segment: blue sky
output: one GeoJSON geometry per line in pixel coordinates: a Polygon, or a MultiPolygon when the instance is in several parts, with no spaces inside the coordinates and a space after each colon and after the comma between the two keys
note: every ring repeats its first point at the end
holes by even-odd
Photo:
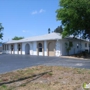
{"type": "Polygon", "coordinates": [[[60,23],[61,22],[56,20],[56,15],[55,11],[59,8],[59,0],[0,0],[0,24],[1,22],[4,28],[3,34],[4,33],[3,41],[7,41],[12,39],[15,36],[19,36],[28,37],[40,35],[49,33],[48,32],[48,28],[50,28],[52,32],[58,25],[59,27],[60,23]]]}

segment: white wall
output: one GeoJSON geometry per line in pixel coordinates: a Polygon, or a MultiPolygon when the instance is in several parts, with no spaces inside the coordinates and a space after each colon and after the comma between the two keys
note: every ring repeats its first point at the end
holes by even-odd
{"type": "MultiPolygon", "coordinates": [[[[80,52],[80,50],[81,48],[81,51],[86,51],[85,50],[85,49],[89,49],[89,43],[87,42],[88,44],[86,48],[85,45],[86,42],[84,41],[79,42],[81,41],[79,40],[68,40],[70,41],[63,39],[61,40],[57,40],[55,46],[55,51],[56,49],[55,54],[55,56],[67,55],[66,49],[65,46],[65,42],[69,43],[67,42],[72,41],[73,42],[73,46],[70,51],[69,54],[75,54],[79,52],[80,52]],[[79,47],[78,49],[77,47],[77,43],[79,47]],[[81,47],[80,45],[81,42],[81,47]]],[[[30,55],[37,55],[37,42],[29,42],[25,43],[26,42],[22,43],[21,47],[22,46],[22,54],[24,55],[25,53],[25,45],[28,44],[30,45],[30,55]]],[[[42,52],[39,52],[40,57],[41,56],[48,56],[47,53],[48,55],[47,50],[47,41],[44,41],[44,55],[43,54],[42,52]]],[[[7,47],[5,52],[5,44],[4,47],[3,53],[7,53],[11,54],[11,46],[10,43],[8,46],[9,50],[7,50],[7,47]]],[[[13,54],[18,54],[18,49],[17,46],[19,44],[15,43],[17,44],[14,44],[14,52],[12,51],[13,54]]],[[[20,55],[21,53],[21,52],[19,52],[20,55]]]]}
{"type": "Polygon", "coordinates": [[[89,42],[82,41],[82,51],[89,50],[89,42]],[[87,47],[85,47],[85,43],[87,43],[87,47]]]}
{"type": "Polygon", "coordinates": [[[11,54],[11,45],[9,43],[9,54],[11,54]]]}
{"type": "Polygon", "coordinates": [[[17,54],[18,54],[18,47],[17,49],[18,45],[16,42],[14,45],[14,53],[17,54]]]}
{"type": "Polygon", "coordinates": [[[69,43],[69,41],[73,43],[73,46],[69,52],[69,56],[70,55],[74,54],[80,51],[80,43],[79,42],[74,40],[75,41],[71,40],[67,41],[69,40],[62,40],[62,55],[68,55],[67,50],[66,52],[66,47],[65,43],[69,43]],[[79,46],[79,48],[77,48],[77,43],[79,46]]]}
{"type": "Polygon", "coordinates": [[[6,47],[5,53],[7,54],[8,53],[7,48],[7,44],[6,47]]]}
{"type": "Polygon", "coordinates": [[[62,46],[61,50],[62,48],[61,52],[62,50],[62,55],[67,55],[67,54],[65,46],[65,42],[69,42],[68,41],[62,40],[61,42],[62,46]]]}
{"type": "Polygon", "coordinates": [[[22,54],[25,55],[25,48],[26,44],[29,44],[30,46],[30,55],[37,55],[37,43],[35,42],[29,42],[25,43],[22,43],[22,54]]]}
{"type": "Polygon", "coordinates": [[[55,53],[56,56],[61,56],[62,55],[62,51],[61,46],[62,48],[61,43],[61,41],[59,40],[56,41],[55,50],[56,50],[55,53]]]}
{"type": "Polygon", "coordinates": [[[20,54],[25,55],[25,48],[26,44],[29,44],[30,47],[30,43],[29,42],[25,43],[27,42],[23,42],[21,46],[21,51],[18,51],[18,48],[17,50],[17,54],[20,54]]]}
{"type": "Polygon", "coordinates": [[[47,41],[44,41],[44,56],[48,56],[47,53],[47,41]]]}
{"type": "Polygon", "coordinates": [[[5,45],[3,45],[3,53],[5,53],[5,45]]]}
{"type": "Polygon", "coordinates": [[[31,42],[30,45],[30,55],[33,55],[33,42],[31,42]]]}
{"type": "Polygon", "coordinates": [[[67,55],[66,49],[65,46],[65,42],[69,43],[67,42],[71,41],[73,44],[73,46],[69,52],[70,55],[79,53],[81,51],[85,51],[85,49],[88,49],[89,51],[89,43],[87,41],[88,44],[86,48],[85,45],[86,42],[84,41],[76,40],[72,40],[66,41],[68,40],[62,40],[62,55],[67,55]],[[77,47],[78,44],[78,49],[77,47]]]}
{"type": "Polygon", "coordinates": [[[33,42],[33,55],[37,55],[37,42],[33,42]]]}
{"type": "Polygon", "coordinates": [[[43,52],[38,52],[39,57],[40,56],[43,56],[43,52]]]}
{"type": "Polygon", "coordinates": [[[7,50],[6,52],[8,55],[9,51],[9,45],[7,45],[7,50]]]}
{"type": "Polygon", "coordinates": [[[22,55],[25,55],[25,47],[26,43],[22,43],[22,55]]]}

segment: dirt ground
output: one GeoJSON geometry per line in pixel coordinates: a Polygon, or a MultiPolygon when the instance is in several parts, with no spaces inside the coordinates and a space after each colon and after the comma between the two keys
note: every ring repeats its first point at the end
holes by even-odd
{"type": "MultiPolygon", "coordinates": [[[[85,89],[83,89],[83,84],[85,83],[89,84],[90,82],[90,69],[83,69],[71,68],[56,66],[37,66],[33,67],[24,69],[11,72],[3,74],[0,74],[0,90],[81,90],[85,90],[85,89]]],[[[86,89],[87,90],[90,90],[90,89],[86,89]]]]}
{"type": "Polygon", "coordinates": [[[77,53],[79,54],[72,55],[72,57],[82,58],[86,59],[90,59],[90,53],[83,53],[85,54],[81,53],[77,53]]]}

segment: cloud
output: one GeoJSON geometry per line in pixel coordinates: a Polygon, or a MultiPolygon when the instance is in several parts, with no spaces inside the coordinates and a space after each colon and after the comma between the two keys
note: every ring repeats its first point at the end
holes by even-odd
{"type": "Polygon", "coordinates": [[[28,30],[24,30],[21,32],[25,33],[29,31],[28,30]]]}
{"type": "Polygon", "coordinates": [[[46,11],[44,9],[40,9],[38,12],[37,10],[32,12],[31,14],[33,15],[43,13],[46,11]]]}
{"type": "Polygon", "coordinates": [[[33,11],[31,14],[33,15],[38,13],[38,11],[33,11]]]}
{"type": "Polygon", "coordinates": [[[39,13],[42,13],[46,11],[44,9],[40,9],[39,13]]]}
{"type": "Polygon", "coordinates": [[[25,30],[21,31],[24,32],[25,32],[25,30]]]}

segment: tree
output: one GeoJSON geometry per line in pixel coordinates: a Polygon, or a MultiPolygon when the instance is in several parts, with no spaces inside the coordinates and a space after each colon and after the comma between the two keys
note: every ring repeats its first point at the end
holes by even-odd
{"type": "Polygon", "coordinates": [[[57,33],[62,33],[63,31],[62,26],[59,26],[53,31],[57,33]]]}
{"type": "Polygon", "coordinates": [[[20,37],[14,36],[16,37],[12,38],[12,40],[19,40],[24,38],[25,37],[20,37]]]}
{"type": "Polygon", "coordinates": [[[2,25],[2,23],[0,23],[0,39],[2,39],[3,35],[2,31],[4,28],[2,25]]]}
{"type": "Polygon", "coordinates": [[[62,32],[63,37],[71,35],[75,36],[78,35],[82,34],[80,35],[87,37],[85,38],[90,38],[90,0],[60,0],[59,4],[60,8],[59,9],[58,8],[56,12],[57,14],[57,20],[60,20],[64,28],[63,33],[62,32]]]}
{"type": "Polygon", "coordinates": [[[50,33],[50,28],[48,28],[48,33],[50,33]]]}

